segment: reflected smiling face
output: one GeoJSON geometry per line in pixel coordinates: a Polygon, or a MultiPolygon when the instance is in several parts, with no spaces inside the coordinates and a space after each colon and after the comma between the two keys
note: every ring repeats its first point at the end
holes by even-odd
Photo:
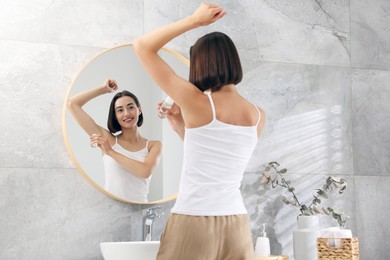
{"type": "Polygon", "coordinates": [[[142,112],[141,107],[137,107],[136,103],[133,98],[132,98],[128,96],[122,96],[124,97],[118,98],[115,102],[115,112],[116,118],[118,122],[122,129],[137,127],[137,124],[139,116],[142,112]]]}

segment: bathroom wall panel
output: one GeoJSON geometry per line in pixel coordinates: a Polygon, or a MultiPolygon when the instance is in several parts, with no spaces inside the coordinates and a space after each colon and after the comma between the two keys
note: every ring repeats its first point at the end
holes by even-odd
{"type": "MultiPolygon", "coordinates": [[[[227,12],[228,19],[224,19],[210,26],[199,28],[195,31],[187,33],[180,39],[173,41],[173,45],[188,56],[188,49],[199,37],[208,32],[221,31],[229,35],[239,47],[242,57],[247,60],[243,64],[251,64],[252,58],[270,61],[278,61],[296,63],[345,66],[350,66],[350,42],[349,19],[349,1],[320,2],[316,1],[301,1],[292,3],[288,1],[232,1],[222,3],[227,12]]],[[[158,26],[183,17],[191,13],[198,5],[200,1],[157,1],[145,0],[145,10],[149,10],[145,14],[145,30],[148,31],[158,26]]]]}
{"type": "Polygon", "coordinates": [[[0,211],[2,215],[0,219],[0,236],[1,242],[0,259],[94,259],[101,259],[99,243],[105,241],[116,241],[139,240],[141,236],[141,205],[131,205],[119,202],[109,198],[93,188],[74,169],[8,169],[0,168],[0,189],[3,193],[0,197],[0,211]]]}
{"type": "Polygon", "coordinates": [[[351,50],[352,54],[351,61],[352,67],[361,68],[383,69],[390,70],[390,65],[390,2],[387,0],[373,0],[369,1],[363,0],[351,0],[350,8],[351,18],[351,50]]]}
{"type": "Polygon", "coordinates": [[[280,163],[292,173],[309,174],[353,174],[352,139],[350,75],[350,69],[344,68],[324,66],[266,62],[258,61],[256,65],[245,74],[243,82],[239,85],[238,90],[253,103],[263,107],[267,115],[267,122],[262,136],[247,168],[248,171],[256,170],[267,162],[276,161],[280,163]]]}
{"type": "Polygon", "coordinates": [[[243,16],[239,13],[236,21],[244,18],[249,17],[254,28],[257,41],[258,57],[263,60],[308,64],[350,66],[350,42],[349,19],[349,1],[296,1],[292,2],[287,0],[281,1],[274,1],[243,1],[244,9],[248,12],[249,16],[243,16]]]}
{"type": "Polygon", "coordinates": [[[37,0],[39,1],[11,0],[3,0],[0,12],[0,39],[64,44],[69,45],[88,46],[103,47],[107,48],[122,43],[126,43],[137,36],[141,35],[143,31],[143,0],[138,0],[128,1],[124,0],[112,1],[108,0],[98,1],[86,0],[88,1],[79,1],[75,0],[65,1],[37,0]]]}
{"type": "Polygon", "coordinates": [[[360,259],[388,259],[388,239],[390,232],[389,218],[390,212],[390,204],[387,198],[390,198],[390,192],[389,188],[390,184],[390,176],[356,176],[356,190],[355,194],[356,198],[356,212],[357,232],[359,240],[360,259]]]}
{"type": "Polygon", "coordinates": [[[390,176],[390,137],[389,133],[390,125],[390,72],[381,70],[365,70],[355,69],[352,74],[353,133],[354,166],[356,175],[373,176],[381,175],[390,176]]]}
{"type": "MultiPolygon", "coordinates": [[[[73,167],[65,148],[62,133],[62,112],[66,94],[72,79],[85,63],[102,50],[98,48],[65,46],[61,45],[24,42],[20,41],[0,41],[0,80],[2,84],[0,91],[0,103],[3,111],[0,115],[0,128],[2,143],[2,149],[0,149],[0,166],[7,168],[17,167],[26,168],[68,168],[73,167]]],[[[89,140],[86,135],[86,143],[89,140]]]]}

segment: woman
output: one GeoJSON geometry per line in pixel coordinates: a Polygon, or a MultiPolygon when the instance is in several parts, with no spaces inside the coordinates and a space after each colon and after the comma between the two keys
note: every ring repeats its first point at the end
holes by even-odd
{"type": "Polygon", "coordinates": [[[95,122],[82,107],[91,100],[101,95],[113,92],[118,89],[116,81],[108,79],[103,85],[78,94],[70,98],[68,105],[70,111],[79,124],[90,137],[91,146],[97,145],[102,151],[105,170],[105,189],[110,192],[119,197],[126,200],[138,202],[147,202],[147,195],[149,191],[149,184],[153,170],[157,167],[161,154],[162,145],[160,141],[152,141],[145,138],[139,133],[138,128],[143,124],[143,116],[141,107],[137,97],[133,94],[127,91],[123,91],[116,94],[113,98],[110,105],[108,121],[108,130],[96,124],[95,122]]]}
{"type": "Polygon", "coordinates": [[[190,49],[190,70],[189,81],[179,77],[157,54],[158,50],[171,40],[187,31],[203,25],[208,25],[223,17],[226,13],[219,5],[203,4],[192,15],[148,33],[134,42],[135,51],[148,72],[157,83],[161,89],[175,100],[174,112],[166,112],[174,129],[184,140],[184,158],[179,193],[164,230],[157,260],[193,259],[222,260],[255,259],[247,214],[240,191],[240,186],[244,171],[254,149],[264,125],[265,116],[263,111],[249,102],[238,93],[236,86],[242,79],[242,70],[237,50],[229,37],[222,33],[217,32],[208,34],[199,39],[190,49]]]}

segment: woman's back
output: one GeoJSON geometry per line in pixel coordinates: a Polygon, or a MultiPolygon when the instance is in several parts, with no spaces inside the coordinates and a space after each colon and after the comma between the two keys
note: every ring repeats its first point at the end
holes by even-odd
{"type": "MultiPolygon", "coordinates": [[[[184,153],[183,170],[181,179],[179,195],[172,212],[176,213],[192,215],[220,215],[245,214],[246,210],[242,201],[242,197],[239,189],[245,168],[257,143],[258,137],[257,129],[260,121],[261,115],[260,111],[253,105],[246,101],[242,105],[244,108],[239,107],[234,110],[234,104],[226,106],[225,102],[221,102],[223,96],[215,98],[218,101],[214,101],[214,94],[207,93],[208,107],[211,112],[211,119],[206,124],[196,127],[190,128],[186,128],[184,142],[184,153]],[[252,114],[256,115],[255,122],[252,122],[252,114]],[[227,107],[225,111],[220,111],[223,107],[227,107]],[[244,109],[248,103],[249,109],[244,109]],[[235,114],[229,117],[229,113],[235,114]],[[217,118],[219,114],[222,118],[217,118]]],[[[209,109],[205,108],[206,114],[209,109]]],[[[229,98],[223,100],[229,100],[229,98]]]]}
{"type": "MultiPolygon", "coordinates": [[[[238,93],[235,85],[231,84],[223,87],[218,91],[212,93],[213,105],[215,106],[216,116],[216,120],[228,124],[239,126],[254,126],[257,122],[258,118],[258,110],[255,106],[240,95],[238,93]]],[[[206,95],[202,95],[199,97],[194,97],[193,102],[194,105],[191,111],[186,111],[185,118],[186,116],[186,128],[195,128],[207,124],[212,121],[213,115],[209,100],[206,95]]],[[[259,136],[263,125],[260,125],[258,134],[259,136]]]]}

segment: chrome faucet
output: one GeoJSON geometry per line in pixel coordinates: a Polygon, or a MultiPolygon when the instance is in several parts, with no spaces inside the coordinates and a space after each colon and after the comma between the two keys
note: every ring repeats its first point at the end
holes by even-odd
{"type": "Polygon", "coordinates": [[[162,209],[162,206],[156,206],[158,207],[153,207],[142,211],[143,219],[143,241],[151,241],[152,239],[152,228],[155,217],[161,218],[160,217],[165,214],[162,211],[158,212],[156,211],[162,209]]]}

